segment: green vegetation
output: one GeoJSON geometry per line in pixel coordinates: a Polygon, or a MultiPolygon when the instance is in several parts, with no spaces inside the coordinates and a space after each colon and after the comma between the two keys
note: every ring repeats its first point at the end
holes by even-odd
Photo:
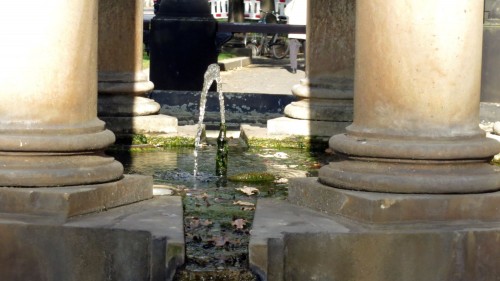
{"type": "Polygon", "coordinates": [[[174,136],[170,137],[166,136],[155,136],[137,135],[132,136],[131,145],[150,145],[156,147],[162,148],[183,147],[194,147],[194,137],[184,137],[174,136]]]}
{"type": "MultiPolygon", "coordinates": [[[[143,69],[146,69],[150,67],[150,59],[149,55],[145,52],[143,52],[142,65],[143,69]]],[[[220,61],[226,59],[237,57],[236,55],[228,53],[223,53],[220,53],[218,57],[218,61],[220,61]]]]}
{"type": "Polygon", "coordinates": [[[150,67],[150,60],[149,55],[145,52],[143,52],[142,66],[144,70],[145,69],[146,69],[150,67]]]}
{"type": "Polygon", "coordinates": [[[328,139],[323,138],[319,138],[298,136],[288,137],[289,138],[279,139],[253,138],[245,138],[245,141],[249,147],[266,148],[273,148],[278,149],[289,148],[293,149],[316,150],[323,150],[328,148],[328,139]]]}
{"type": "Polygon", "coordinates": [[[247,182],[251,183],[260,182],[272,182],[277,178],[273,175],[265,172],[261,173],[254,172],[252,173],[243,173],[227,177],[229,181],[240,182],[247,182]]]}
{"type": "Polygon", "coordinates": [[[227,53],[221,52],[223,53],[220,53],[218,57],[218,61],[220,61],[226,59],[237,57],[235,54],[227,53]]]}

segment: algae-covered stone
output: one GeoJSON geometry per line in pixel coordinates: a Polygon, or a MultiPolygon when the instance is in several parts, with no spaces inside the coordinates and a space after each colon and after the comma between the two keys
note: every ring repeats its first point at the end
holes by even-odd
{"type": "Polygon", "coordinates": [[[255,172],[253,173],[244,173],[238,174],[228,177],[228,180],[235,182],[272,182],[277,178],[273,175],[268,173],[262,172],[263,173],[255,172]]]}

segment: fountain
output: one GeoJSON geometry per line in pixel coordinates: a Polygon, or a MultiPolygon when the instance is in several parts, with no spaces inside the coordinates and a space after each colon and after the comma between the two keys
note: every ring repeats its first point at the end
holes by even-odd
{"type": "Polygon", "coordinates": [[[195,140],[195,149],[194,153],[195,157],[194,172],[193,171],[194,179],[196,180],[198,169],[198,152],[201,146],[201,137],[203,129],[203,123],[208,92],[213,83],[215,81],[219,99],[221,119],[219,135],[217,141],[218,146],[216,160],[216,175],[220,177],[225,177],[227,173],[227,168],[228,150],[226,136],[225,111],[224,104],[224,98],[221,85],[220,68],[217,64],[210,64],[208,67],[204,75],[204,82],[200,99],[198,128],[195,140]]]}
{"type": "Polygon", "coordinates": [[[225,278],[222,280],[257,280],[248,268],[248,246],[252,222],[257,198],[262,197],[285,198],[287,190],[287,181],[283,178],[303,177],[309,174],[304,170],[317,169],[317,157],[301,150],[292,150],[278,151],[274,149],[244,149],[232,146],[231,159],[238,159],[231,166],[231,174],[261,174],[272,175],[282,180],[276,181],[243,182],[231,180],[232,176],[227,177],[228,144],[230,140],[226,138],[225,109],[224,99],[221,87],[220,69],[218,65],[211,64],[204,75],[204,82],[200,97],[198,127],[195,139],[195,148],[182,148],[145,152],[131,153],[134,160],[122,161],[127,172],[152,175],[157,183],[167,186],[175,193],[183,196],[184,222],[186,249],[186,265],[179,270],[175,280],[201,280],[198,278],[225,278]],[[215,81],[220,104],[221,118],[217,147],[211,146],[203,147],[202,142],[203,123],[209,89],[215,81]],[[215,177],[212,171],[215,157],[215,177]],[[247,190],[256,190],[250,194],[243,192],[247,190]],[[193,175],[188,172],[194,165],[193,175]]]}

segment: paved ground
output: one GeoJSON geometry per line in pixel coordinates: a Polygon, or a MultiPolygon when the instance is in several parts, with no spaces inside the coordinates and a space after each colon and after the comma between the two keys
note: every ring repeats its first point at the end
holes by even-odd
{"type": "Polygon", "coordinates": [[[269,94],[292,95],[291,90],[292,86],[299,83],[301,79],[305,77],[304,67],[300,67],[304,63],[304,59],[299,59],[299,68],[296,74],[290,74],[289,59],[278,60],[264,57],[252,58],[252,64],[246,67],[240,68],[235,70],[225,71],[221,73],[223,91],[227,93],[252,93],[269,94]]]}

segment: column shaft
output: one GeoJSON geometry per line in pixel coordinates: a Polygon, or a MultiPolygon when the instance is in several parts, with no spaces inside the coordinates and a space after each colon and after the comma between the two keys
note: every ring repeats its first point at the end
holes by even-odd
{"type": "Polygon", "coordinates": [[[439,1],[359,0],[356,6],[356,50],[354,112],[354,123],[347,128],[347,135],[337,135],[331,138],[330,145],[335,151],[348,156],[347,160],[331,164],[320,171],[320,179],[323,183],[347,188],[389,192],[432,193],[481,192],[500,189],[500,177],[495,168],[487,163],[492,156],[500,151],[498,142],[487,138],[479,128],[479,93],[480,89],[483,5],[482,1],[439,1]]]}
{"type": "Polygon", "coordinates": [[[95,0],[85,1],[74,1],[54,0],[49,3],[31,0],[26,2],[23,11],[23,20],[13,16],[18,8],[11,4],[2,4],[0,35],[2,40],[0,79],[0,167],[0,186],[39,186],[70,185],[112,181],[122,176],[122,166],[111,158],[102,156],[100,151],[114,142],[114,134],[104,129],[104,123],[97,119],[97,81],[96,77],[97,63],[97,5],[95,0]]]}
{"type": "Polygon", "coordinates": [[[152,99],[147,98],[146,94],[153,90],[154,86],[142,68],[143,48],[143,0],[100,0],[99,5],[99,31],[98,60],[99,78],[98,89],[99,93],[98,114],[106,123],[108,128],[117,133],[165,133],[176,132],[177,126],[177,120],[169,116],[159,115],[160,105],[152,99]]]}
{"type": "Polygon", "coordinates": [[[354,74],[354,52],[355,0],[315,0],[308,3],[308,15],[306,49],[306,72],[308,77],[292,88],[292,93],[301,99],[291,104],[285,109],[286,116],[299,119],[331,121],[352,121],[353,78],[354,74]]]}

